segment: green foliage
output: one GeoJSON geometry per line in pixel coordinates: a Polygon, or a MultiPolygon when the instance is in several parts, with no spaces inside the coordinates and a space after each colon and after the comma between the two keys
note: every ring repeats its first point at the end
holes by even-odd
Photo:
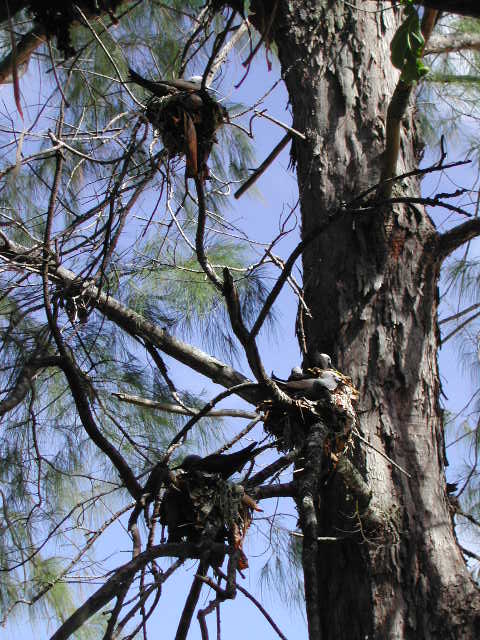
{"type": "Polygon", "coordinates": [[[405,19],[397,30],[393,37],[390,47],[392,64],[402,72],[401,76],[401,80],[407,84],[411,84],[419,80],[429,72],[429,68],[422,61],[423,50],[425,42],[421,29],[421,25],[419,17],[412,0],[404,0],[405,8],[405,19]]]}
{"type": "MultiPolygon", "coordinates": [[[[205,278],[193,252],[182,255],[178,245],[174,245],[174,255],[164,254],[162,263],[148,257],[156,254],[158,242],[154,239],[146,242],[141,252],[144,257],[135,271],[130,270],[123,291],[127,305],[152,320],[168,326],[185,339],[198,338],[204,348],[217,352],[232,361],[237,355],[237,345],[232,336],[224,300],[205,278]],[[152,261],[157,267],[152,269],[152,261]]],[[[207,246],[210,263],[220,272],[225,265],[233,272],[241,299],[242,311],[247,322],[251,321],[262,305],[268,292],[264,283],[265,268],[250,269],[248,265],[249,252],[240,245],[224,240],[219,236],[207,246]]],[[[195,224],[185,227],[194,242],[195,224]]],[[[269,326],[273,328],[275,316],[273,310],[268,318],[269,326]]]]}

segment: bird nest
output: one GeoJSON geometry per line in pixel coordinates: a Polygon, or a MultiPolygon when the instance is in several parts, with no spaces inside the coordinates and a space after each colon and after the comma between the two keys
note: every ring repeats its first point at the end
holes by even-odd
{"type": "MultiPolygon", "coordinates": [[[[256,409],[264,413],[264,425],[266,430],[277,438],[282,450],[289,451],[293,448],[303,446],[306,435],[312,425],[320,419],[328,425],[332,434],[331,441],[331,450],[337,453],[349,437],[352,429],[356,422],[356,414],[355,407],[359,398],[358,390],[353,386],[352,379],[335,370],[337,381],[336,389],[331,390],[325,389],[324,396],[318,400],[313,400],[303,397],[298,393],[293,398],[293,403],[288,409],[271,400],[265,401],[256,409]]],[[[324,372],[320,369],[314,368],[306,370],[308,375],[319,376],[324,372]]]]}
{"type": "Polygon", "coordinates": [[[187,177],[193,177],[198,175],[204,178],[208,177],[207,163],[213,144],[218,141],[216,137],[216,132],[228,119],[228,114],[225,108],[221,105],[204,90],[198,92],[180,91],[172,95],[161,97],[153,96],[146,105],[146,116],[155,128],[156,135],[160,137],[170,157],[185,155],[187,164],[187,177]]]}
{"type": "MultiPolygon", "coordinates": [[[[217,543],[228,543],[239,551],[238,569],[248,568],[248,561],[242,550],[242,545],[252,518],[252,510],[259,510],[255,502],[246,494],[242,485],[225,481],[220,475],[196,471],[180,471],[175,474],[175,482],[165,492],[161,502],[160,519],[162,526],[168,528],[168,542],[177,542],[184,540],[188,542],[197,543],[206,538],[217,543]]],[[[223,562],[224,554],[220,557],[210,558],[211,565],[220,566],[223,562]]]]}

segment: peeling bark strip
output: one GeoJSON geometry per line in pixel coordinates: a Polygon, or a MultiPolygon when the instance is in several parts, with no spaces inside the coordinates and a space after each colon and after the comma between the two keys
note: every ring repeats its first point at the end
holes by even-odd
{"type": "MultiPolygon", "coordinates": [[[[427,640],[438,638],[474,640],[479,635],[480,599],[455,540],[445,490],[442,422],[438,400],[440,390],[436,356],[439,338],[436,322],[439,263],[458,243],[479,229],[473,220],[440,237],[421,206],[407,207],[398,203],[394,212],[391,205],[365,221],[340,216],[303,254],[305,300],[313,315],[304,321],[307,349],[331,354],[339,369],[351,376],[360,393],[360,433],[375,449],[358,442],[354,457],[355,466],[367,480],[372,496],[368,509],[379,516],[376,534],[370,533],[359,508],[362,484],[346,486],[339,472],[319,487],[320,508],[315,500],[317,533],[321,538],[344,536],[333,552],[329,545],[316,545],[315,565],[305,579],[307,601],[315,614],[311,598],[316,596],[320,622],[321,640],[356,640],[364,637],[427,640]],[[409,472],[410,478],[388,463],[376,448],[409,472]]],[[[342,202],[349,202],[361,191],[377,183],[382,172],[386,111],[400,75],[391,67],[389,46],[402,14],[395,7],[383,12],[358,11],[354,3],[286,0],[280,4],[274,31],[293,113],[293,127],[307,134],[307,141],[293,140],[298,176],[304,237],[342,202]]],[[[419,149],[412,108],[406,111],[402,123],[397,173],[406,173],[418,167],[419,149]]],[[[412,175],[396,185],[402,195],[419,197],[418,179],[412,175]]],[[[423,2],[432,9],[466,6],[470,3],[423,2]]],[[[301,525],[312,532],[314,519],[305,515],[301,525]]]]}

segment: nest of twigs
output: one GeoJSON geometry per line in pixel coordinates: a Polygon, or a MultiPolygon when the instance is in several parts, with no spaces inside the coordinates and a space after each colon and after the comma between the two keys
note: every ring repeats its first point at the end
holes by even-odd
{"type": "Polygon", "coordinates": [[[153,96],[146,105],[146,116],[155,128],[156,133],[161,139],[169,157],[181,156],[185,155],[187,164],[187,177],[193,177],[199,175],[204,178],[208,177],[208,170],[207,163],[213,144],[218,141],[215,133],[228,119],[228,114],[225,108],[216,101],[207,91],[200,90],[196,92],[180,91],[172,95],[161,97],[153,96]]]}
{"type": "MultiPolygon", "coordinates": [[[[178,542],[183,540],[187,542],[198,543],[206,538],[212,541],[231,545],[239,551],[239,569],[248,568],[248,561],[242,550],[243,541],[251,521],[253,509],[259,510],[253,499],[246,494],[242,485],[225,481],[220,475],[197,471],[177,471],[175,481],[165,492],[161,502],[160,519],[162,526],[168,528],[168,542],[178,542]]],[[[221,557],[210,558],[211,565],[220,566],[224,558],[223,553],[221,557]]]]}
{"type": "MultiPolygon", "coordinates": [[[[337,388],[331,391],[325,389],[324,398],[314,401],[298,395],[293,398],[293,406],[286,408],[271,400],[265,401],[256,409],[264,414],[264,426],[267,432],[271,434],[276,438],[281,450],[289,451],[293,448],[302,446],[311,426],[320,419],[330,427],[332,434],[332,450],[336,451],[343,446],[342,443],[350,437],[351,430],[356,421],[356,412],[354,408],[358,401],[359,395],[350,378],[336,371],[338,380],[337,388]]],[[[318,369],[309,369],[308,373],[313,377],[321,374],[322,370],[318,369]]]]}

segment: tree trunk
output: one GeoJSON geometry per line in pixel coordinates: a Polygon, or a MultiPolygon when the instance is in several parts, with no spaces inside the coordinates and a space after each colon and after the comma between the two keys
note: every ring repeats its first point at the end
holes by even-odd
{"type": "MultiPolygon", "coordinates": [[[[341,541],[319,543],[316,558],[316,585],[306,584],[307,603],[311,592],[318,594],[319,629],[309,612],[310,640],[470,638],[480,638],[480,598],[457,545],[445,485],[445,460],[437,358],[439,336],[436,321],[440,264],[435,253],[437,234],[433,222],[421,207],[380,207],[366,218],[353,214],[332,225],[303,255],[305,298],[314,316],[304,325],[307,347],[331,354],[336,367],[351,377],[360,392],[359,429],[365,439],[392,459],[410,475],[401,472],[371,448],[357,440],[353,457],[372,491],[372,504],[382,524],[373,528],[359,517],[357,504],[336,474],[321,486],[317,508],[318,536],[339,536],[341,541]]],[[[279,0],[274,32],[293,111],[293,126],[307,135],[307,142],[294,142],[294,154],[297,165],[304,235],[340,203],[349,201],[380,179],[385,141],[385,122],[388,103],[399,76],[390,61],[389,43],[399,21],[398,9],[379,12],[357,10],[348,2],[279,0]]],[[[397,174],[417,168],[421,151],[413,120],[413,103],[405,116],[397,174]]],[[[396,185],[397,194],[418,196],[419,182],[413,177],[396,185]]]]}

